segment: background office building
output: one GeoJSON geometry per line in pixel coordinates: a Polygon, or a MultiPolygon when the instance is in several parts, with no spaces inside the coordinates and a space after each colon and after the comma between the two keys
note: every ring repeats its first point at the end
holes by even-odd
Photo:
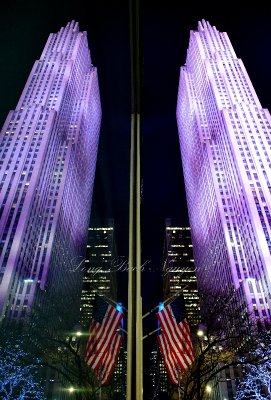
{"type": "Polygon", "coordinates": [[[149,383],[148,381],[150,394],[149,399],[152,400],[162,400],[168,398],[169,386],[169,379],[167,371],[161,354],[157,343],[153,346],[153,350],[150,352],[149,363],[149,383]]]}
{"type": "MultiPolygon", "coordinates": [[[[80,322],[84,329],[88,329],[92,320],[93,306],[96,294],[104,296],[107,301],[113,305],[117,302],[117,267],[118,261],[114,231],[114,220],[110,218],[99,220],[92,219],[88,232],[88,239],[86,247],[86,256],[78,263],[77,268],[83,270],[83,284],[81,293],[80,316],[80,322]]],[[[126,394],[126,350],[126,338],[125,335],[118,359],[113,372],[111,380],[111,391],[120,399],[124,399],[126,394]]]]}
{"type": "Polygon", "coordinates": [[[171,219],[165,219],[165,234],[163,260],[163,287],[164,300],[169,298],[178,293],[182,293],[184,299],[187,319],[190,325],[196,326],[200,321],[199,295],[198,291],[193,252],[193,247],[191,239],[191,228],[180,226],[171,219]]]}
{"type": "Polygon", "coordinates": [[[101,117],[101,111],[97,73],[96,68],[92,65],[86,32],[80,32],[77,22],[72,21],[58,32],[50,34],[40,59],[35,62],[15,110],[9,112],[1,132],[0,143],[0,283],[0,316],[21,317],[30,309],[38,290],[73,296],[74,310],[79,311],[82,274],[73,272],[75,267],[85,251],[91,205],[101,117]]]}
{"type": "MultiPolygon", "coordinates": [[[[199,295],[197,285],[193,252],[193,247],[191,239],[191,231],[190,227],[180,226],[178,222],[168,217],[165,221],[165,230],[162,266],[163,274],[163,299],[167,300],[178,294],[183,296],[187,320],[191,326],[196,326],[200,321],[200,316],[199,295]]],[[[160,351],[156,342],[150,357],[150,379],[152,398],[157,399],[164,399],[169,397],[175,390],[171,383],[160,351]]]]}
{"type": "Polygon", "coordinates": [[[91,221],[91,225],[88,230],[88,239],[86,249],[86,257],[78,264],[78,268],[83,269],[84,274],[83,281],[83,285],[81,294],[80,317],[81,324],[85,327],[89,327],[92,319],[92,312],[95,296],[97,294],[116,301],[117,286],[116,285],[116,271],[114,266],[114,262],[116,259],[116,250],[114,236],[114,223],[113,219],[107,219],[102,222],[100,221],[91,221]]]}
{"type": "Polygon", "coordinates": [[[239,304],[248,308],[255,318],[266,322],[270,318],[271,260],[271,182],[270,178],[271,166],[271,121],[269,111],[262,108],[243,63],[237,56],[226,33],[220,32],[203,19],[198,24],[198,31],[191,31],[185,66],[181,66],[177,107],[177,116],[181,153],[196,269],[199,289],[210,290],[219,294],[234,292],[239,304]]]}

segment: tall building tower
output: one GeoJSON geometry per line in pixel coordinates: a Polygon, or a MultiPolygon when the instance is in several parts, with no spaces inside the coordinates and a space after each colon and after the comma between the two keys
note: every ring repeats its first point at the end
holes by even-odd
{"type": "Polygon", "coordinates": [[[244,305],[258,319],[265,321],[270,318],[271,278],[271,177],[271,120],[269,111],[262,108],[243,63],[236,55],[227,34],[219,31],[204,20],[198,22],[198,31],[191,31],[186,63],[181,69],[177,107],[177,117],[182,160],[198,283],[200,288],[218,293],[234,292],[240,305],[244,305]]]}
{"type": "Polygon", "coordinates": [[[191,227],[182,227],[175,223],[170,219],[166,219],[163,261],[163,268],[164,300],[178,293],[182,292],[184,299],[186,310],[186,314],[190,325],[197,325],[200,321],[200,314],[199,299],[193,252],[193,247],[191,237],[191,227]]]}
{"type": "Polygon", "coordinates": [[[116,256],[114,234],[114,221],[111,219],[107,219],[101,225],[100,221],[91,221],[91,225],[88,230],[88,236],[86,257],[81,264],[84,270],[83,285],[81,294],[80,321],[83,326],[87,327],[90,325],[92,318],[92,310],[95,297],[96,294],[103,295],[116,301],[116,271],[115,264],[116,256]]]}
{"type": "MultiPolygon", "coordinates": [[[[190,325],[196,326],[200,321],[199,293],[198,292],[193,252],[193,247],[191,237],[191,228],[181,226],[173,219],[167,218],[165,221],[165,233],[163,255],[163,290],[164,300],[168,299],[177,294],[183,294],[187,318],[190,325]]],[[[157,345],[156,345],[152,352],[150,357],[151,367],[150,373],[153,387],[152,394],[156,399],[168,398],[168,396],[174,389],[170,382],[166,368],[164,364],[163,358],[157,345]]]]}
{"type": "MultiPolygon", "coordinates": [[[[116,245],[114,233],[114,220],[110,218],[102,220],[92,220],[88,232],[88,239],[86,249],[86,256],[78,265],[79,269],[83,269],[84,273],[82,290],[81,294],[80,317],[80,322],[86,330],[89,326],[92,319],[92,313],[95,296],[97,294],[101,295],[116,302],[117,300],[117,271],[119,263],[116,250],[116,245]]],[[[126,346],[126,337],[124,339],[117,362],[115,366],[111,380],[112,384],[111,389],[119,399],[125,398],[126,388],[125,384],[126,380],[126,360],[127,356],[124,350],[126,346]]]]}
{"type": "Polygon", "coordinates": [[[40,59],[35,62],[19,101],[14,111],[10,111],[1,132],[0,143],[0,287],[0,316],[21,317],[30,309],[38,289],[72,295],[76,293],[79,301],[82,276],[74,271],[74,267],[85,251],[91,206],[101,115],[97,70],[92,66],[86,32],[79,32],[78,22],[72,21],[58,32],[50,34],[40,59]]]}
{"type": "Polygon", "coordinates": [[[150,352],[149,363],[149,379],[150,395],[149,399],[154,400],[162,400],[168,398],[169,386],[169,380],[165,365],[157,343],[153,346],[153,350],[150,352]]]}

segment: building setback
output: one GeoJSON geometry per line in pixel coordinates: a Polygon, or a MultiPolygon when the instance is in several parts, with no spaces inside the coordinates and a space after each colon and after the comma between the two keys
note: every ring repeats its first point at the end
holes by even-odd
{"type": "Polygon", "coordinates": [[[234,291],[239,303],[249,310],[255,318],[266,322],[270,318],[271,266],[271,182],[271,122],[269,110],[262,108],[243,63],[237,56],[226,33],[220,32],[203,19],[198,24],[198,31],[191,31],[185,66],[181,66],[177,107],[177,117],[182,161],[198,284],[201,290],[210,290],[219,294],[234,291]]]}
{"type": "Polygon", "coordinates": [[[9,112],[1,132],[0,143],[0,310],[1,319],[5,315],[9,318],[23,317],[31,306],[39,290],[76,296],[79,307],[82,274],[77,271],[76,267],[85,253],[91,206],[101,117],[101,111],[97,72],[91,61],[86,32],[79,32],[78,22],[72,21],[55,33],[50,34],[40,59],[35,62],[15,110],[9,112]]]}

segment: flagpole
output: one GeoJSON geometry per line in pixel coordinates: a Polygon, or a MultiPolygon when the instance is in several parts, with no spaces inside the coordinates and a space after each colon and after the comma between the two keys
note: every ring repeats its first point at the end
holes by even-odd
{"type": "Polygon", "coordinates": [[[183,287],[184,288],[178,291],[178,292],[174,294],[170,297],[164,301],[164,305],[166,306],[173,302],[176,299],[184,292],[182,291],[188,287],[188,285],[187,285],[183,287]]]}
{"type": "Polygon", "coordinates": [[[178,399],[181,400],[181,394],[180,379],[180,368],[178,365],[178,371],[177,369],[178,373],[178,399]]]}
{"type": "Polygon", "coordinates": [[[158,328],[154,330],[144,336],[143,335],[143,340],[148,337],[155,333],[156,332],[160,330],[160,328],[158,328]]]}
{"type": "MultiPolygon", "coordinates": [[[[188,285],[185,286],[185,287],[173,295],[169,298],[164,301],[164,304],[165,306],[170,304],[172,302],[178,297],[179,297],[181,293],[182,293],[184,289],[188,287],[188,285]]],[[[159,308],[160,304],[160,303],[154,307],[149,311],[142,316],[142,320],[143,319],[149,315],[158,308],[159,308]]]]}
{"type": "MultiPolygon", "coordinates": [[[[106,303],[113,305],[113,306],[117,306],[119,303],[112,299],[108,297],[104,294],[103,293],[99,293],[99,292],[96,287],[95,287],[91,285],[88,286],[92,289],[94,289],[95,293],[99,296],[103,298],[108,302],[106,303]]],[[[127,312],[128,310],[122,305],[121,304],[122,309],[126,311],[127,312]]]]}
{"type": "Polygon", "coordinates": [[[141,121],[140,108],[141,74],[140,28],[139,7],[140,0],[129,0],[130,53],[131,61],[131,130],[130,165],[130,191],[129,214],[129,252],[128,275],[128,306],[127,329],[127,385],[126,400],[142,400],[143,394],[143,372],[142,310],[141,287],[141,199],[141,178],[140,174],[141,162],[141,121]]]}
{"type": "Polygon", "coordinates": [[[99,372],[99,400],[101,400],[102,396],[101,398],[102,392],[101,377],[102,373],[102,368],[100,365],[99,372]]]}

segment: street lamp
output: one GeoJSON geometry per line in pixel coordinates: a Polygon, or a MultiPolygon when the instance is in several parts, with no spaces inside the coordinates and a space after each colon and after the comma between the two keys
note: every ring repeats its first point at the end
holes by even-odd
{"type": "Polygon", "coordinates": [[[72,331],[71,336],[72,341],[75,342],[79,343],[81,341],[77,340],[80,339],[83,334],[82,327],[80,323],[76,323],[73,327],[72,331]]]}
{"type": "Polygon", "coordinates": [[[204,331],[200,329],[197,331],[197,335],[200,337],[204,336],[204,331]]]}
{"type": "Polygon", "coordinates": [[[208,339],[207,336],[206,337],[208,331],[206,325],[203,323],[199,323],[197,327],[197,336],[201,339],[206,340],[208,339]]]}
{"type": "Polygon", "coordinates": [[[212,390],[211,386],[210,385],[206,385],[206,388],[205,389],[208,394],[210,394],[212,390]]]}

